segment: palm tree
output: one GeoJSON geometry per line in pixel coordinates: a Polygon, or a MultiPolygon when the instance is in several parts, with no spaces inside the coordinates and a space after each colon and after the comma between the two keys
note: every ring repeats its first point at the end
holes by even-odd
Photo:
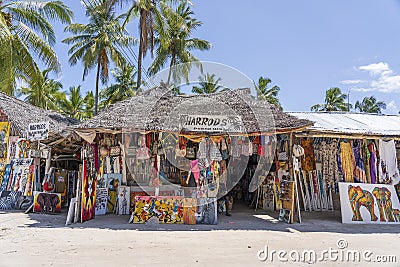
{"type": "Polygon", "coordinates": [[[71,118],[76,118],[74,119],[82,120],[84,117],[84,113],[85,103],[84,99],[81,94],[81,87],[80,85],[78,86],[73,86],[69,88],[68,98],[64,98],[61,102],[60,104],[62,113],[63,114],[71,118]]]}
{"type": "Polygon", "coordinates": [[[1,68],[0,75],[0,91],[13,95],[16,87],[16,80],[21,79],[28,80],[40,73],[39,64],[52,71],[59,72],[61,67],[56,54],[52,47],[56,42],[55,32],[50,22],[71,23],[73,12],[61,1],[18,1],[0,0],[0,64],[1,68]]]}
{"type": "Polygon", "coordinates": [[[100,93],[100,98],[105,99],[100,103],[100,107],[103,108],[109,105],[126,99],[135,95],[136,95],[136,91],[137,87],[134,78],[137,72],[135,71],[133,66],[128,64],[123,64],[123,66],[117,68],[111,71],[114,77],[116,82],[117,83],[103,89],[100,93]]]}
{"type": "Polygon", "coordinates": [[[222,85],[220,85],[221,78],[216,78],[215,74],[211,74],[207,73],[204,75],[199,77],[200,82],[199,83],[200,86],[193,86],[192,92],[194,93],[201,94],[208,94],[215,93],[219,91],[224,88],[222,85]]]}
{"type": "Polygon", "coordinates": [[[355,106],[355,108],[359,110],[360,112],[371,113],[381,113],[381,109],[386,109],[386,105],[385,103],[381,101],[377,101],[377,99],[373,96],[369,96],[371,97],[363,97],[365,98],[361,101],[363,102],[356,101],[355,106]]]}
{"type": "Polygon", "coordinates": [[[94,97],[93,92],[89,91],[91,92],[87,92],[84,98],[84,102],[85,108],[84,110],[82,119],[89,119],[93,117],[94,115],[95,98],[94,97]]]}
{"type": "Polygon", "coordinates": [[[48,110],[54,110],[58,111],[60,110],[59,106],[61,101],[65,98],[65,93],[61,91],[62,87],[62,83],[53,79],[49,78],[50,69],[47,69],[38,73],[33,79],[24,81],[29,85],[26,87],[22,87],[17,91],[24,96],[24,101],[41,108],[48,110]]]}
{"type": "MultiPolygon", "coordinates": [[[[182,63],[194,63],[200,67],[201,65],[196,57],[190,52],[193,50],[209,50],[211,46],[208,41],[196,38],[191,38],[192,32],[203,24],[199,21],[192,17],[193,13],[185,1],[181,1],[175,11],[165,5],[162,6],[161,13],[165,19],[165,23],[158,22],[154,25],[158,36],[155,40],[155,44],[157,45],[156,56],[149,70],[149,74],[153,75],[160,71],[170,58],[169,68],[170,67],[166,85],[169,86],[174,67],[182,63]]],[[[184,64],[179,71],[174,71],[175,79],[177,81],[178,76],[185,75],[186,77],[190,67],[190,65],[184,64]]]]}
{"type": "Polygon", "coordinates": [[[110,60],[119,66],[125,62],[125,58],[121,50],[122,47],[126,47],[134,43],[134,38],[127,35],[120,24],[120,19],[125,18],[122,16],[116,17],[113,5],[108,4],[108,0],[89,0],[87,4],[84,0],[82,3],[86,9],[86,14],[89,18],[89,24],[83,24],[75,23],[66,27],[65,30],[75,35],[66,39],[62,42],[73,45],[68,52],[70,56],[69,62],[72,66],[77,64],[78,60],[82,61],[84,65],[83,80],[91,69],[96,68],[97,74],[96,73],[95,102],[95,106],[94,113],[98,114],[99,86],[100,79],[104,85],[108,80],[110,60]]]}
{"type": "Polygon", "coordinates": [[[348,96],[346,94],[342,93],[340,89],[336,87],[332,87],[334,88],[331,88],[326,91],[325,102],[322,104],[318,104],[314,105],[311,107],[311,111],[349,111],[352,106],[352,105],[345,102],[348,96]]]}
{"type": "Polygon", "coordinates": [[[253,82],[255,83],[254,84],[257,94],[258,99],[263,100],[265,100],[271,104],[275,105],[276,106],[282,111],[282,107],[279,100],[278,95],[280,89],[279,87],[275,85],[270,88],[269,87],[268,85],[272,82],[271,79],[264,77],[261,76],[258,81],[258,83],[253,82]]]}

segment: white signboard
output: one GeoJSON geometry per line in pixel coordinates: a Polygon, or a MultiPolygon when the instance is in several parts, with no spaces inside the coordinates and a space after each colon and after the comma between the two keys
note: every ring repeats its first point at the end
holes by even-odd
{"type": "Polygon", "coordinates": [[[29,124],[28,129],[28,140],[38,141],[39,140],[45,140],[48,138],[49,128],[49,122],[41,122],[39,123],[33,123],[29,124]]]}
{"type": "Polygon", "coordinates": [[[357,223],[380,224],[400,224],[400,203],[395,189],[393,185],[377,184],[351,183],[339,183],[340,201],[341,205],[342,223],[357,223]]]}
{"type": "Polygon", "coordinates": [[[216,132],[241,132],[244,126],[240,116],[226,116],[204,115],[181,115],[180,120],[180,128],[185,131],[216,132]]]}

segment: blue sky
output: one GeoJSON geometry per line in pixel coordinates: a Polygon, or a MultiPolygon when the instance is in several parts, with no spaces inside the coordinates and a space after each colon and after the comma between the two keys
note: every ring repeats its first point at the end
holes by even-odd
{"type": "MultiPolygon", "coordinates": [[[[400,106],[400,0],[304,0],[300,1],[276,0],[231,1],[225,0],[192,0],[196,18],[203,22],[203,26],[198,29],[194,36],[210,41],[212,45],[212,50],[195,54],[201,60],[222,63],[237,69],[256,81],[259,76],[266,76],[272,79],[272,85],[278,85],[281,89],[279,96],[285,111],[309,111],[311,105],[323,102],[325,91],[331,87],[340,87],[344,93],[350,93],[350,103],[372,95],[388,104],[387,114],[398,113],[400,106]]],[[[63,69],[61,80],[66,91],[69,86],[81,84],[84,91],[93,90],[95,73],[91,72],[86,80],[82,83],[82,65],[70,67],[68,63],[68,46],[60,43],[56,47],[63,69]]],[[[78,0],[65,1],[74,10],[76,22],[85,22],[84,11],[78,0]]],[[[58,41],[68,36],[63,30],[63,26],[57,25],[58,41]]],[[[131,25],[129,29],[134,36],[136,30],[136,25],[131,25]]]]}

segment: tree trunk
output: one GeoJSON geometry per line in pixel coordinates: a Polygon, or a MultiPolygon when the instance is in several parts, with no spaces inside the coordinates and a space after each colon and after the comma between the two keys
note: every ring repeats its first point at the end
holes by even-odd
{"type": "Polygon", "coordinates": [[[94,115],[96,116],[98,113],[98,97],[99,85],[100,73],[100,69],[101,65],[100,62],[100,58],[98,58],[97,74],[96,79],[95,97],[95,106],[94,115]]]}
{"type": "Polygon", "coordinates": [[[143,18],[142,17],[143,12],[141,9],[140,14],[140,22],[139,31],[140,36],[139,43],[138,62],[138,66],[137,75],[138,73],[137,80],[137,86],[136,90],[137,92],[140,90],[141,82],[142,67],[143,51],[143,40],[144,38],[142,29],[143,29],[142,25],[143,21],[142,23],[143,18]]]}
{"type": "Polygon", "coordinates": [[[174,64],[175,60],[175,56],[176,55],[172,54],[170,65],[168,77],[166,86],[169,87],[170,83],[170,82],[172,71],[174,64]]]}

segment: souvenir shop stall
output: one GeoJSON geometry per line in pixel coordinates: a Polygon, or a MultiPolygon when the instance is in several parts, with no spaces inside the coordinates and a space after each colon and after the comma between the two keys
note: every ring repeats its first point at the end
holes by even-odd
{"type": "MultiPolygon", "coordinates": [[[[74,128],[76,135],[86,141],[82,151],[82,187],[77,208],[81,213],[81,221],[92,219],[96,216],[111,213],[130,216],[129,223],[145,223],[151,220],[155,220],[160,223],[193,224],[217,224],[217,210],[223,211],[232,204],[232,199],[242,200],[249,205],[260,208],[263,204],[263,188],[270,169],[274,165],[274,175],[280,175],[284,183],[290,181],[290,133],[307,127],[312,124],[306,120],[297,119],[272,107],[264,101],[256,100],[250,96],[249,90],[233,90],[215,94],[204,95],[177,96],[167,93],[165,88],[160,87],[115,104],[95,117],[74,128]],[[276,132],[279,132],[280,152],[280,163],[273,162],[279,158],[276,149],[276,132]],[[218,203],[217,199],[226,200],[218,203]]],[[[289,195],[296,190],[289,186],[284,193],[289,203],[289,195]]]]}
{"type": "Polygon", "coordinates": [[[77,122],[50,111],[46,111],[9,96],[0,93],[0,210],[32,210],[36,212],[45,212],[51,213],[60,212],[62,205],[68,204],[68,187],[74,187],[71,183],[76,173],[68,173],[62,168],[55,168],[56,164],[51,159],[57,154],[71,153],[71,149],[80,150],[70,142],[66,141],[62,134],[63,129],[77,122]],[[52,172],[48,172],[53,165],[52,172]]]}
{"type": "Polygon", "coordinates": [[[301,197],[302,208],[306,211],[318,211],[341,210],[342,222],[347,223],[400,223],[399,206],[400,187],[399,162],[400,156],[400,116],[347,113],[290,113],[298,118],[309,119],[315,123],[312,127],[300,133],[296,133],[295,145],[298,151],[295,167],[295,173],[298,178],[301,197]]]}

